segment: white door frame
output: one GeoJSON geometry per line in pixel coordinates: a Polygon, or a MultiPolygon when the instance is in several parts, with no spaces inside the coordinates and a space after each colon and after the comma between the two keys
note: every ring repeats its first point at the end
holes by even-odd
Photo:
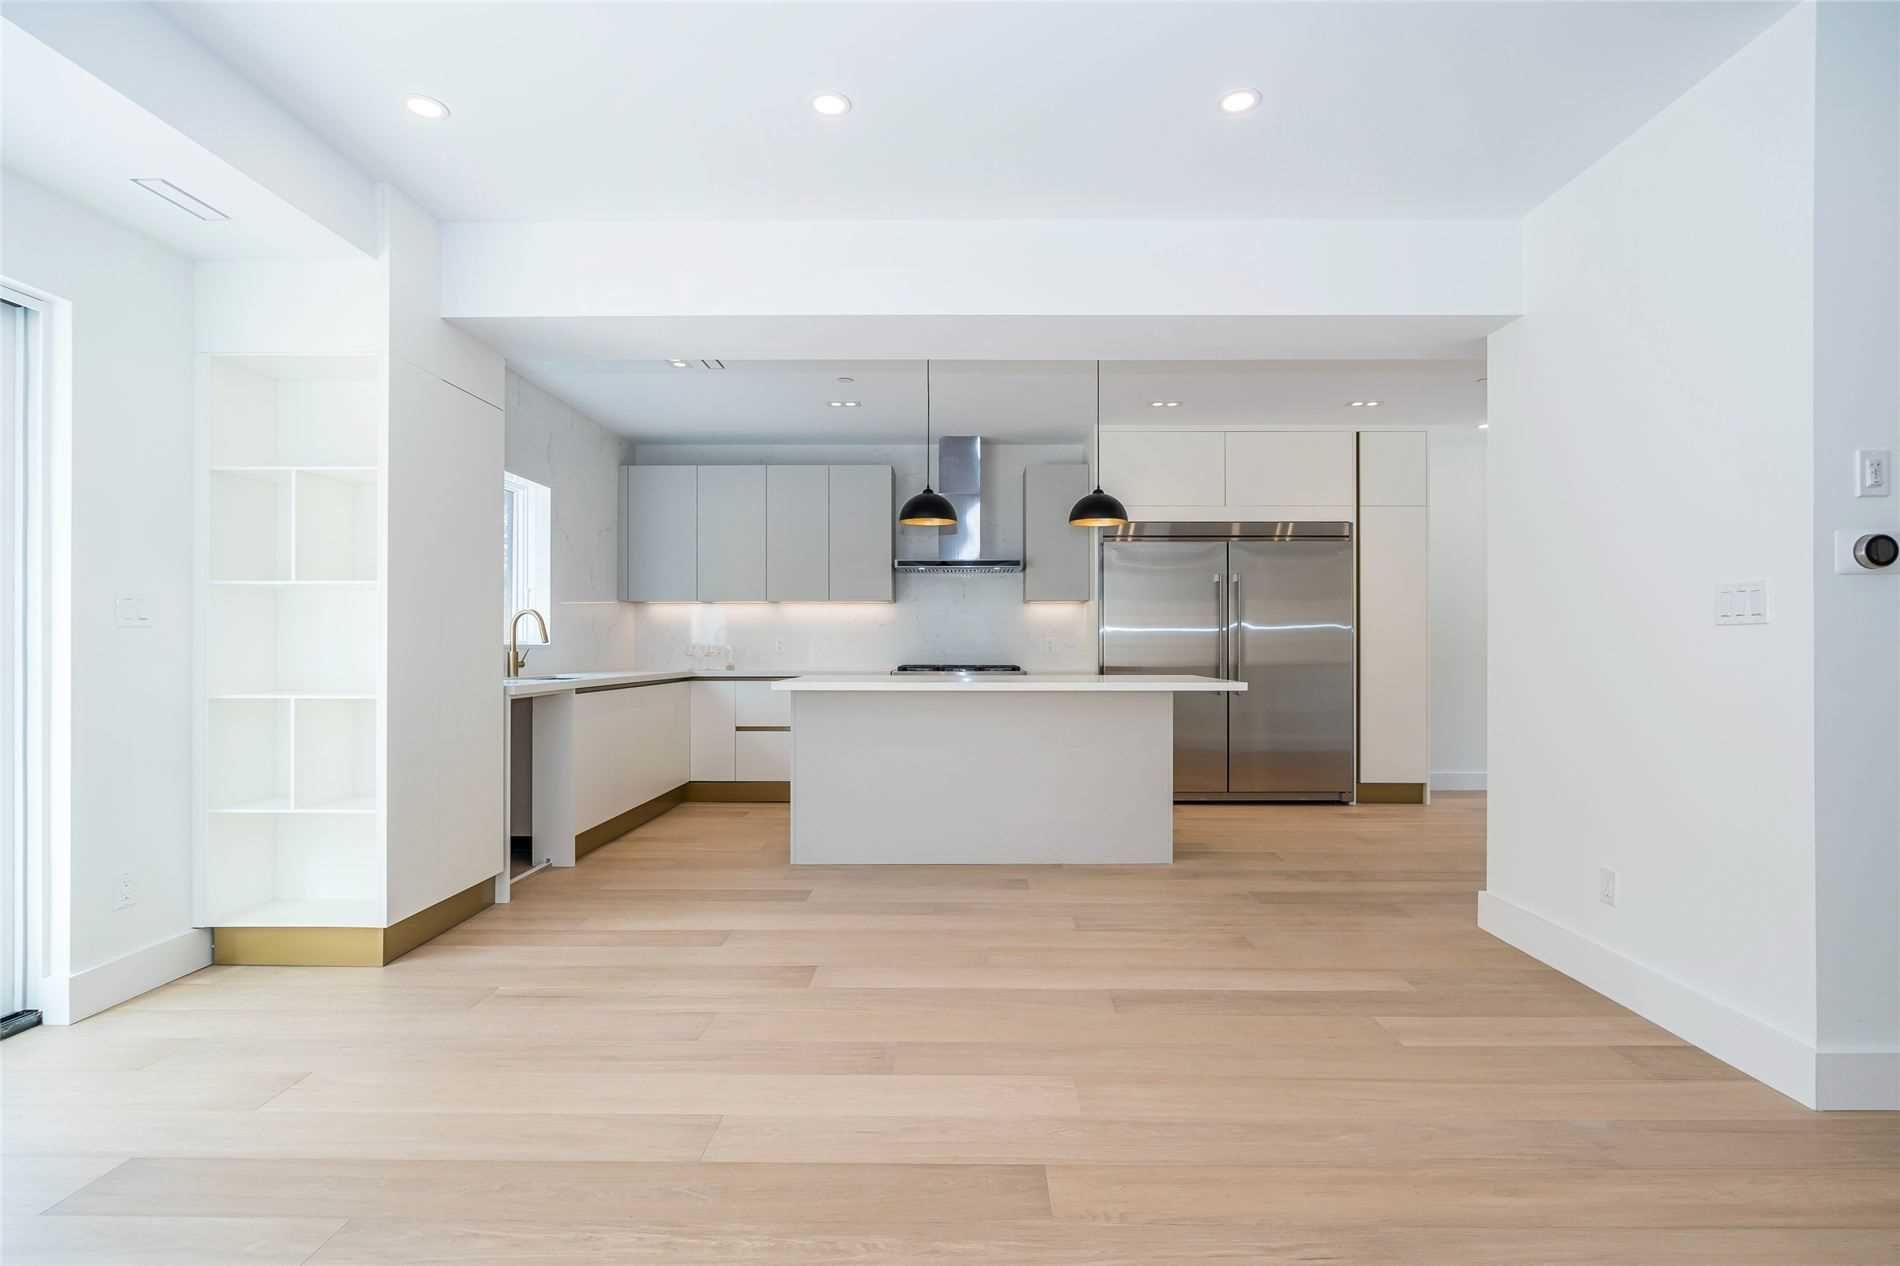
{"type": "Polygon", "coordinates": [[[26,310],[25,409],[18,488],[21,492],[22,636],[18,660],[24,718],[22,776],[14,788],[24,835],[25,1008],[41,1010],[47,1023],[68,1023],[67,980],[70,974],[71,522],[70,304],[0,275],[0,297],[26,310]]]}

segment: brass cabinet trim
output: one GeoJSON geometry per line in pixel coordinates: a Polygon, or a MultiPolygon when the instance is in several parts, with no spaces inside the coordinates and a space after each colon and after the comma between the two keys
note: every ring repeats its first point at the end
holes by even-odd
{"type": "Polygon", "coordinates": [[[222,927],[213,929],[213,962],[222,965],[332,966],[384,966],[494,904],[492,875],[385,928],[355,927],[222,927]]]}

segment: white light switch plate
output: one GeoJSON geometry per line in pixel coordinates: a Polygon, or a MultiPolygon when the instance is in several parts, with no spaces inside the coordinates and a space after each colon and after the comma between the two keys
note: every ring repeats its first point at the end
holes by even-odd
{"type": "Polygon", "coordinates": [[[1855,497],[1885,497],[1890,495],[1891,475],[1891,460],[1890,449],[1862,449],[1855,452],[1855,497]]]}
{"type": "Polygon", "coordinates": [[[150,628],[154,623],[147,595],[128,594],[115,596],[115,625],[121,628],[150,628]]]}
{"type": "Polygon", "coordinates": [[[1716,588],[1715,623],[1719,626],[1747,624],[1763,624],[1768,622],[1768,608],[1765,580],[1723,583],[1716,588]]]}

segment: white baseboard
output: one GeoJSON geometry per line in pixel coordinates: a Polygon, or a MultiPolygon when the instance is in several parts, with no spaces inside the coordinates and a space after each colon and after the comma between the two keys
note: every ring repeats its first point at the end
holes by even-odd
{"type": "Polygon", "coordinates": [[[1430,786],[1433,791],[1485,791],[1487,787],[1487,771],[1483,770],[1454,771],[1450,770],[1432,770],[1430,774],[1430,786]]]}
{"type": "Polygon", "coordinates": [[[1816,1107],[1827,1110],[1900,1110],[1900,1051],[1822,1051],[1817,1058],[1816,1083],[1816,1107]]]}
{"type": "Polygon", "coordinates": [[[40,982],[39,999],[46,1024],[72,1024],[211,964],[211,938],[208,929],[189,929],[63,979],[46,977],[40,982]]]}
{"type": "Polygon", "coordinates": [[[1900,1109],[1900,1052],[1822,1052],[1797,1037],[1713,999],[1684,983],[1489,891],[1479,893],[1479,927],[1806,1106],[1823,1109],[1900,1109]]]}

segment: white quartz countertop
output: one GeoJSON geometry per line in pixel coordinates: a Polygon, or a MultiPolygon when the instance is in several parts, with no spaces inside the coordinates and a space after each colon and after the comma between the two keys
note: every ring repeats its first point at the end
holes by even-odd
{"type": "Polygon", "coordinates": [[[775,682],[774,691],[807,692],[1236,692],[1247,690],[1245,682],[1190,675],[1039,673],[979,675],[930,674],[832,673],[806,674],[775,682]]]}
{"type": "Polygon", "coordinates": [[[706,680],[780,680],[797,675],[789,670],[687,670],[674,670],[578,672],[543,676],[528,675],[503,679],[504,694],[511,698],[529,697],[605,687],[644,685],[675,681],[706,680]]]}

